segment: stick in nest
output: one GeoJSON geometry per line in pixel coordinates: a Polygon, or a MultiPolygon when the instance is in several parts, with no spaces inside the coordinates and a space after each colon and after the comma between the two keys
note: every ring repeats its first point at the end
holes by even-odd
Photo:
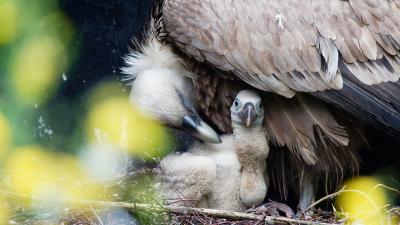
{"type": "MultiPolygon", "coordinates": [[[[66,202],[84,204],[88,204],[92,206],[104,207],[113,208],[123,208],[128,209],[134,212],[137,212],[141,210],[153,210],[159,212],[167,212],[176,214],[189,215],[196,215],[200,214],[219,218],[223,218],[235,220],[248,220],[255,221],[264,222],[268,224],[289,224],[314,225],[337,225],[339,224],[328,223],[309,221],[300,220],[277,216],[266,216],[250,214],[248,213],[209,209],[188,207],[160,206],[151,205],[147,204],[133,203],[119,202],[99,201],[83,200],[78,199],[62,201],[57,199],[50,200],[48,201],[57,202],[66,202]]],[[[0,195],[2,195],[18,199],[36,199],[28,195],[19,194],[5,191],[0,191],[0,195]]]]}
{"type": "Polygon", "coordinates": [[[357,193],[365,197],[376,209],[378,208],[375,203],[369,196],[369,194],[376,190],[377,188],[381,187],[386,189],[400,194],[400,191],[396,189],[392,188],[382,184],[376,184],[369,193],[366,193],[359,190],[347,190],[345,185],[343,188],[336,192],[323,197],[312,204],[306,209],[303,211],[307,212],[308,211],[320,203],[326,200],[331,199],[343,193],[349,193],[347,192],[357,193]]]}

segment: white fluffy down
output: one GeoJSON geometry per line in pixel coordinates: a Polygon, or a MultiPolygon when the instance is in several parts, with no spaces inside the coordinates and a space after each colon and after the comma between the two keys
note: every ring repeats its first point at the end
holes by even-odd
{"type": "Polygon", "coordinates": [[[161,180],[164,196],[169,204],[181,206],[192,206],[192,204],[199,206],[199,202],[203,200],[205,193],[209,193],[212,187],[212,183],[216,177],[216,165],[209,158],[202,156],[196,156],[189,153],[186,153],[181,155],[175,154],[170,155],[163,159],[160,164],[161,169],[161,173],[159,177],[161,180]]]}
{"type": "Polygon", "coordinates": [[[193,77],[194,75],[188,70],[185,67],[182,60],[175,54],[170,46],[161,43],[154,37],[148,37],[144,43],[139,43],[134,40],[135,50],[130,50],[130,53],[124,58],[126,66],[122,68],[122,72],[127,75],[123,80],[133,81],[137,76],[139,74],[147,70],[158,68],[168,69],[172,70],[179,71],[186,77],[193,77]]]}
{"type": "Polygon", "coordinates": [[[187,109],[183,106],[176,90],[178,90],[182,93],[190,93],[191,89],[191,84],[188,79],[184,78],[177,72],[173,70],[162,68],[153,68],[141,72],[132,84],[132,88],[130,94],[130,101],[133,105],[137,106],[142,110],[147,113],[155,119],[171,125],[178,126],[180,125],[180,121],[183,116],[187,114],[187,109]]]}
{"type": "Polygon", "coordinates": [[[138,107],[155,119],[163,122],[167,124],[176,126],[180,125],[180,121],[187,111],[182,104],[177,91],[182,92],[189,100],[192,89],[192,84],[189,78],[194,76],[187,70],[179,57],[174,54],[170,46],[162,44],[154,37],[147,37],[145,43],[135,45],[137,50],[131,50],[130,54],[125,57],[126,66],[121,69],[126,74],[125,81],[129,81],[132,86],[130,97],[130,102],[138,107]]]}
{"type": "Polygon", "coordinates": [[[233,146],[233,140],[232,135],[222,136],[222,144],[202,144],[198,143],[193,145],[188,152],[180,155],[176,154],[168,156],[161,161],[161,166],[163,173],[161,176],[164,193],[167,199],[174,199],[174,205],[189,206],[187,201],[176,202],[176,199],[186,199],[195,200],[191,202],[194,206],[217,209],[227,210],[242,211],[246,209],[240,200],[239,193],[241,174],[241,167],[233,146]]]}
{"type": "MultiPolygon", "coordinates": [[[[233,134],[222,136],[222,144],[213,144],[207,143],[203,144],[197,143],[192,146],[187,153],[180,155],[171,155],[161,161],[161,167],[165,173],[161,175],[162,181],[167,198],[180,199],[191,199],[193,204],[188,206],[195,206],[227,210],[242,211],[248,208],[259,205],[264,200],[268,187],[268,177],[266,171],[266,161],[269,151],[268,145],[262,123],[254,124],[249,128],[243,127],[241,123],[236,123],[232,120],[233,130],[233,134]]],[[[260,98],[255,92],[245,91],[241,91],[237,96],[243,104],[249,102],[258,103],[260,98]]],[[[179,205],[188,205],[183,201],[176,203],[179,205]]],[[[257,115],[262,119],[263,115],[257,115]]]]}

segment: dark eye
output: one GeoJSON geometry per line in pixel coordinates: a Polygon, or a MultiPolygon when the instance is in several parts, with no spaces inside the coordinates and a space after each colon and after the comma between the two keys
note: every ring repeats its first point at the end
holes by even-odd
{"type": "Polygon", "coordinates": [[[263,108],[263,104],[262,103],[258,103],[258,105],[257,105],[259,109],[262,109],[263,108]]]}
{"type": "Polygon", "coordinates": [[[236,99],[234,102],[235,107],[238,107],[239,103],[236,99]]]}

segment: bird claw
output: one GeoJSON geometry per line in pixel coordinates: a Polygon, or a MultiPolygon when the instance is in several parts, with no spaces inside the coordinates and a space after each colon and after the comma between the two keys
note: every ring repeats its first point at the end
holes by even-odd
{"type": "Polygon", "coordinates": [[[303,219],[307,220],[311,218],[312,216],[313,214],[314,216],[314,211],[311,209],[310,209],[307,211],[306,212],[300,209],[299,209],[295,215],[295,218],[298,219],[303,219]]]}
{"type": "Polygon", "coordinates": [[[265,214],[273,216],[281,216],[281,212],[282,213],[288,218],[294,218],[295,216],[295,214],[293,210],[287,205],[286,204],[273,201],[270,200],[268,203],[263,204],[258,207],[247,210],[247,212],[252,212],[256,214],[265,214]]]}
{"type": "Polygon", "coordinates": [[[274,209],[277,213],[279,216],[279,212],[285,213],[284,214],[285,216],[289,218],[294,218],[295,214],[293,210],[286,204],[285,203],[281,203],[269,200],[271,201],[267,203],[266,202],[266,206],[274,209]]]}

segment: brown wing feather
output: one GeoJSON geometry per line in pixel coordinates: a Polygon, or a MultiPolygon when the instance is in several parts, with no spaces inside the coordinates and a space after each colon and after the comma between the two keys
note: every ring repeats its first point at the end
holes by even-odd
{"type": "MultiPolygon", "coordinates": [[[[320,132],[321,127],[314,125],[315,132],[320,136],[316,138],[316,146],[314,146],[315,155],[317,156],[317,162],[313,165],[309,165],[305,163],[303,158],[296,156],[295,152],[286,146],[271,146],[272,150],[268,158],[268,170],[272,180],[271,184],[281,195],[285,199],[288,197],[289,189],[293,189],[295,193],[299,193],[298,191],[304,184],[302,183],[305,175],[312,179],[311,182],[315,185],[314,190],[320,190],[323,196],[336,190],[346,176],[353,176],[358,174],[359,166],[358,150],[361,145],[367,146],[367,143],[360,128],[360,124],[356,124],[347,114],[335,108],[332,112],[335,112],[334,118],[342,124],[346,125],[350,139],[350,143],[346,146],[338,145],[330,140],[326,141],[324,139],[326,136],[325,132],[320,132]]],[[[332,114],[328,113],[331,118],[332,114]]]]}
{"type": "Polygon", "coordinates": [[[223,77],[226,75],[218,76],[213,76],[212,73],[218,73],[218,71],[214,71],[211,67],[198,63],[192,61],[188,63],[192,67],[191,69],[197,76],[193,81],[194,87],[193,96],[198,105],[199,111],[223,133],[231,133],[232,131],[230,112],[230,107],[236,96],[236,95],[241,89],[237,82],[232,80],[228,80],[223,77]]]}
{"type": "Polygon", "coordinates": [[[383,70],[378,73],[369,72],[374,61],[381,58],[385,55],[395,58],[391,63],[396,64],[392,67],[399,67],[400,33],[400,10],[398,1],[380,0],[351,0],[347,1],[337,0],[328,1],[324,0],[307,1],[295,0],[261,0],[257,1],[245,0],[165,0],[163,11],[165,28],[173,42],[184,52],[200,61],[206,61],[217,68],[226,71],[231,71],[238,77],[247,83],[258,89],[275,92],[287,97],[292,97],[295,91],[311,92],[341,88],[343,84],[342,78],[338,66],[338,60],[343,60],[352,70],[359,80],[366,84],[375,84],[387,81],[398,81],[400,74],[396,71],[383,70]]]}
{"type": "Polygon", "coordinates": [[[319,156],[317,150],[318,141],[322,141],[326,149],[325,141],[331,143],[337,146],[347,146],[349,142],[348,135],[345,129],[337,122],[328,108],[321,102],[307,96],[299,95],[292,99],[287,99],[277,96],[271,96],[268,101],[265,112],[265,125],[267,133],[275,144],[279,146],[286,146],[296,155],[308,165],[314,165],[318,160],[319,156]]]}

